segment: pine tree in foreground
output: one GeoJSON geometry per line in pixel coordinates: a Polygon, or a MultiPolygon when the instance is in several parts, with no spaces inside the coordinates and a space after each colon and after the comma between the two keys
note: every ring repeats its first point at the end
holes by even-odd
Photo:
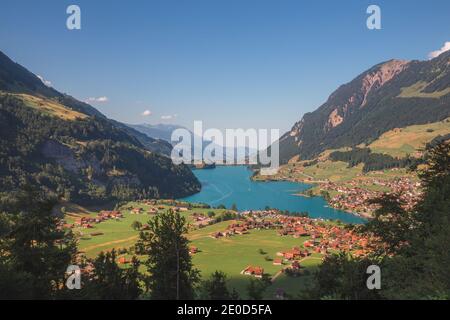
{"type": "Polygon", "coordinates": [[[159,213],[156,217],[148,222],[148,231],[141,232],[139,240],[136,245],[136,253],[146,255],[147,259],[145,263],[149,275],[146,280],[151,299],[165,299],[169,300],[188,299],[194,299],[195,295],[195,288],[198,283],[200,278],[198,270],[194,268],[191,259],[188,246],[189,242],[185,235],[188,231],[185,219],[179,213],[169,209],[168,211],[159,213]]]}

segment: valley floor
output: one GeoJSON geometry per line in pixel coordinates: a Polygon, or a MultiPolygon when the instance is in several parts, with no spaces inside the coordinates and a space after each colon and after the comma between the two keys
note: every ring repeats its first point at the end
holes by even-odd
{"type": "MultiPolygon", "coordinates": [[[[292,217],[280,216],[271,212],[261,213],[268,229],[258,227],[252,228],[248,221],[253,221],[250,213],[240,213],[239,220],[219,221],[214,220],[230,210],[223,209],[212,209],[193,206],[188,208],[188,203],[155,201],[150,202],[131,202],[117,209],[108,211],[88,210],[72,204],[65,204],[65,226],[72,228],[79,241],[79,253],[92,259],[102,251],[109,251],[114,248],[119,254],[119,261],[125,268],[133,253],[133,247],[139,235],[139,230],[133,229],[132,224],[136,221],[140,222],[144,229],[147,222],[157,211],[170,209],[179,210],[189,224],[189,232],[186,236],[190,241],[194,266],[200,270],[203,279],[208,278],[214,271],[219,270],[227,274],[230,287],[234,287],[245,298],[246,288],[252,275],[243,274],[243,270],[250,266],[261,268],[266,275],[272,278],[272,284],[266,292],[266,298],[274,298],[275,294],[281,290],[291,296],[297,296],[314,282],[313,274],[325,255],[341,248],[348,251],[349,237],[343,233],[342,238],[325,241],[331,227],[340,230],[339,224],[331,221],[317,221],[307,218],[297,218],[305,225],[299,224],[295,230],[288,227],[292,217]],[[297,276],[288,276],[282,269],[291,268],[298,262],[301,268],[296,271],[297,276]],[[269,223],[280,223],[276,228],[269,223]],[[305,228],[310,231],[301,230],[298,228],[305,228]]],[[[359,243],[349,244],[356,249],[365,245],[366,239],[361,239],[359,243]]]]}

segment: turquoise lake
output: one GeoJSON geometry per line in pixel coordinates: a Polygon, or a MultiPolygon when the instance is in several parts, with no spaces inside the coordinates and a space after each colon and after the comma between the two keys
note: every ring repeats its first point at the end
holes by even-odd
{"type": "Polygon", "coordinates": [[[219,166],[214,169],[192,170],[202,185],[202,190],[197,194],[181,199],[193,203],[205,203],[212,206],[217,206],[222,204],[229,208],[236,203],[238,210],[263,209],[267,206],[293,212],[308,212],[311,218],[338,219],[347,223],[365,223],[364,219],[348,213],[328,207],[326,201],[321,197],[303,197],[295,194],[312,187],[306,184],[282,181],[256,182],[251,180],[252,171],[244,166],[219,166]]]}

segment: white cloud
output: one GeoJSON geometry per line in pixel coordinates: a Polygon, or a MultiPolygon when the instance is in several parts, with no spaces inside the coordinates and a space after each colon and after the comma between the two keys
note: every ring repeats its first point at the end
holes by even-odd
{"type": "Polygon", "coordinates": [[[140,115],[145,116],[149,116],[153,113],[149,110],[146,110],[140,115]]]}
{"type": "Polygon", "coordinates": [[[91,97],[86,100],[86,102],[90,102],[91,103],[95,102],[100,103],[105,103],[109,101],[108,97],[104,96],[100,96],[102,97],[91,97]]]}
{"type": "Polygon", "coordinates": [[[45,80],[42,76],[38,75],[36,75],[42,82],[43,84],[49,87],[53,86],[52,85],[51,81],[45,80]]]}
{"type": "Polygon", "coordinates": [[[450,41],[448,41],[444,43],[443,47],[442,47],[438,50],[430,52],[428,55],[429,58],[432,59],[437,57],[441,54],[445,52],[450,50],[450,41]]]}

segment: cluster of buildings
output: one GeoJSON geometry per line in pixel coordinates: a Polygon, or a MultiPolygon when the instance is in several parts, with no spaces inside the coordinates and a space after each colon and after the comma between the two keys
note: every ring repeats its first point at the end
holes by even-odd
{"type": "Polygon", "coordinates": [[[231,224],[223,231],[214,232],[211,236],[216,239],[224,237],[229,237],[234,235],[238,235],[247,234],[251,228],[247,223],[243,222],[241,223],[233,223],[231,224]]]}
{"type": "MultiPolygon", "coordinates": [[[[147,214],[152,215],[156,214],[161,210],[167,209],[165,207],[161,205],[157,205],[150,202],[145,202],[144,204],[150,207],[146,211],[144,208],[140,207],[132,207],[132,206],[125,208],[132,214],[147,214]]],[[[189,208],[185,207],[174,206],[174,207],[170,208],[176,212],[185,212],[189,210],[189,208]]]]}
{"type": "Polygon", "coordinates": [[[369,188],[364,188],[364,186],[378,186],[390,191],[388,192],[398,194],[400,198],[405,204],[405,209],[411,209],[417,202],[420,198],[421,194],[420,182],[417,182],[407,177],[402,177],[388,180],[374,178],[361,180],[354,180],[350,181],[345,185],[328,182],[322,185],[321,188],[328,191],[333,190],[338,192],[337,196],[332,197],[329,203],[332,207],[352,212],[357,212],[363,215],[369,215],[379,207],[375,204],[369,203],[369,200],[375,199],[380,197],[386,192],[372,190],[369,188]]]}
{"type": "MultiPolygon", "coordinates": [[[[317,219],[313,219],[306,217],[295,217],[278,214],[276,210],[264,210],[262,211],[248,211],[240,213],[240,220],[229,225],[226,230],[213,233],[212,237],[217,238],[249,233],[253,229],[271,229],[276,230],[279,236],[290,236],[295,238],[306,237],[307,239],[300,244],[288,250],[277,252],[277,256],[273,261],[273,265],[288,265],[283,270],[292,273],[296,273],[300,272],[302,259],[306,258],[314,253],[325,256],[333,252],[347,252],[355,256],[364,256],[373,251],[380,244],[372,235],[362,235],[349,229],[317,219]]],[[[248,266],[240,273],[257,277],[263,276],[263,268],[256,266],[248,266]]]]}
{"type": "Polygon", "coordinates": [[[65,225],[65,227],[74,228],[72,227],[93,228],[94,224],[96,224],[109,220],[113,219],[118,220],[122,218],[123,218],[123,216],[122,212],[117,210],[109,211],[103,210],[98,213],[97,216],[93,217],[88,217],[84,216],[76,219],[72,225],[65,225]]]}
{"type": "Polygon", "coordinates": [[[193,224],[198,227],[204,227],[210,225],[213,221],[213,219],[204,215],[203,213],[199,213],[195,212],[192,214],[193,222],[194,220],[193,224]]]}
{"type": "Polygon", "coordinates": [[[312,253],[306,249],[303,250],[299,247],[293,247],[292,249],[284,251],[277,252],[276,256],[283,257],[274,260],[273,264],[276,265],[278,264],[281,265],[285,262],[290,262],[288,261],[296,260],[301,258],[308,257],[312,253]]]}
{"type": "Polygon", "coordinates": [[[258,230],[265,229],[274,229],[274,224],[272,221],[259,219],[257,220],[251,217],[244,217],[248,213],[244,211],[241,215],[241,220],[235,223],[229,224],[226,230],[213,233],[210,235],[214,238],[229,237],[229,236],[246,234],[252,229],[256,229],[258,230]]]}
{"type": "Polygon", "coordinates": [[[146,211],[144,208],[140,207],[134,207],[130,206],[124,209],[128,210],[131,214],[141,215],[139,214],[148,214],[150,215],[157,214],[159,210],[164,209],[164,207],[160,206],[150,206],[146,211]]]}
{"type": "Polygon", "coordinates": [[[293,259],[299,257],[306,257],[312,252],[318,253],[326,255],[333,251],[341,251],[350,252],[355,255],[364,255],[370,252],[374,247],[377,241],[369,235],[361,235],[349,229],[343,228],[335,225],[322,223],[321,221],[303,217],[285,217],[280,219],[282,223],[282,228],[277,231],[280,236],[285,236],[289,235],[295,238],[302,237],[309,237],[309,239],[303,242],[304,251],[303,252],[297,247],[285,252],[279,253],[286,259],[293,259]]]}

